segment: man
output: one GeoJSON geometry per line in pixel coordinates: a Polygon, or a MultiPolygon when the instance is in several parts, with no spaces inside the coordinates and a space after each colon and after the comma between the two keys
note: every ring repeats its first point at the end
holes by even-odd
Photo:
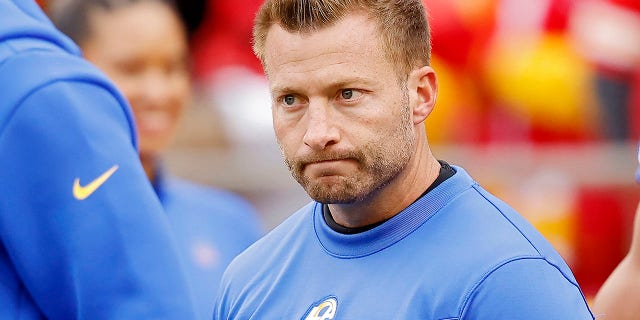
{"type": "Polygon", "coordinates": [[[193,304],[166,219],[137,156],[133,121],[128,105],[106,77],[81,58],[79,49],[56,29],[32,0],[0,1],[0,196],[0,319],[194,319],[193,304]]]}
{"type": "MultiPolygon", "coordinates": [[[[603,320],[613,319],[618,320],[630,320],[637,319],[640,312],[640,204],[636,212],[631,245],[628,253],[605,282],[596,295],[593,306],[594,312],[603,320]]],[[[640,183],[640,166],[636,174],[636,181],[640,183]]],[[[640,163],[640,148],[637,156],[640,163]]]]}
{"type": "Polygon", "coordinates": [[[461,168],[439,161],[432,155],[424,131],[424,122],[434,107],[437,93],[436,74],[429,65],[430,39],[425,13],[420,0],[391,1],[387,0],[267,0],[258,13],[254,30],[255,52],[262,62],[271,87],[274,129],[287,165],[295,178],[315,201],[305,206],[238,257],[225,272],[214,319],[593,319],[579,287],[565,262],[544,238],[510,207],[484,190],[461,168]]]}

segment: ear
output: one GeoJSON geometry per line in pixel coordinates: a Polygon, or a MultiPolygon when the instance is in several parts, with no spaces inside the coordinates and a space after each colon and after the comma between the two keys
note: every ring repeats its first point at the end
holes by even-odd
{"type": "Polygon", "coordinates": [[[414,125],[422,123],[431,113],[435,105],[438,89],[435,72],[431,66],[425,66],[414,70],[410,73],[407,85],[410,97],[415,98],[412,104],[413,108],[413,121],[414,125]]]}

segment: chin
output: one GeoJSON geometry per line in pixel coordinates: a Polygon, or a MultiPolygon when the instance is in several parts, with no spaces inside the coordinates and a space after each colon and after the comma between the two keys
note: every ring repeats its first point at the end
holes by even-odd
{"type": "Polygon", "coordinates": [[[349,204],[357,202],[361,197],[354,189],[350,188],[345,188],[345,186],[328,186],[324,184],[317,184],[313,185],[310,185],[305,188],[306,191],[311,198],[316,201],[325,204],[349,204]]]}
{"type": "Polygon", "coordinates": [[[150,157],[154,157],[165,150],[168,146],[168,142],[162,141],[143,141],[139,140],[138,148],[141,156],[150,157]]]}

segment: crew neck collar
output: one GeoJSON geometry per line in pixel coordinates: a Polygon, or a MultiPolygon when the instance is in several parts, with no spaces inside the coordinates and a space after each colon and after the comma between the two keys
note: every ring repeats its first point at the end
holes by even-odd
{"type": "Polygon", "coordinates": [[[323,217],[322,204],[316,202],[313,209],[313,220],[315,233],[321,245],[329,254],[341,258],[356,258],[366,256],[382,250],[394,244],[409,235],[427,221],[458,194],[469,188],[475,183],[465,170],[456,166],[452,166],[457,172],[451,177],[399,213],[382,224],[370,230],[355,234],[343,234],[335,231],[328,226],[323,217]]]}

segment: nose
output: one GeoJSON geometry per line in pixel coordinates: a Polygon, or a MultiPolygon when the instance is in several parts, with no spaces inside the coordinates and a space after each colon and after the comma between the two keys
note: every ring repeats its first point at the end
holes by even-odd
{"type": "Polygon", "coordinates": [[[312,149],[317,151],[322,150],[338,142],[340,138],[340,133],[335,121],[334,111],[324,103],[317,103],[314,105],[310,104],[307,111],[308,122],[307,123],[307,128],[303,140],[305,144],[312,149]]]}
{"type": "Polygon", "coordinates": [[[171,78],[160,70],[149,70],[144,76],[141,86],[142,98],[150,105],[157,106],[161,106],[168,103],[172,94],[171,78]]]}

